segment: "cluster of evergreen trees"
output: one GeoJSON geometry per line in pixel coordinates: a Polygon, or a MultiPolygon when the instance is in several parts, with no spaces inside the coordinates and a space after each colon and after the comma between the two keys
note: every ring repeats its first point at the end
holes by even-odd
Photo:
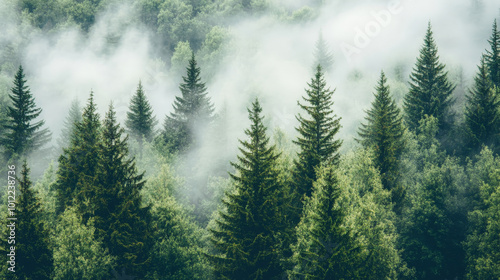
{"type": "MultiPolygon", "coordinates": [[[[500,32],[495,21],[487,50],[481,59],[473,85],[468,95],[462,122],[453,107],[455,87],[448,79],[445,65],[440,62],[430,23],[410,80],[402,111],[393,99],[386,75],[382,72],[375,88],[374,99],[358,132],[359,147],[341,156],[342,139],[338,139],[341,118],[333,111],[335,91],[328,87],[322,66],[318,64],[300,102],[294,152],[268,134],[263,109],[257,98],[248,109],[249,124],[228,178],[193,180],[186,179],[186,184],[202,184],[201,192],[207,192],[213,183],[213,196],[185,199],[179,188],[183,183],[171,166],[198,153],[201,140],[209,138],[222,145],[214,132],[223,116],[216,116],[193,52],[170,115],[166,115],[162,131],[154,129],[157,122],[141,82],[131,100],[124,129],[119,125],[112,103],[103,119],[99,116],[92,91],[83,112],[75,102],[71,108],[59,142],[63,149],[55,169],[52,165],[34,186],[26,159],[50,140],[50,132],[38,118],[40,114],[21,67],[15,76],[1,142],[4,159],[20,167],[17,195],[17,271],[14,275],[4,267],[0,273],[6,279],[107,279],[132,275],[141,279],[498,279],[500,275],[500,207],[500,138],[500,32]],[[139,171],[149,159],[155,161],[152,175],[139,171]]],[[[321,36],[318,43],[319,60],[332,62],[321,36]]],[[[1,252],[7,254],[6,230],[3,226],[1,252]]],[[[190,160],[189,172],[196,173],[197,162],[190,160]]]]}

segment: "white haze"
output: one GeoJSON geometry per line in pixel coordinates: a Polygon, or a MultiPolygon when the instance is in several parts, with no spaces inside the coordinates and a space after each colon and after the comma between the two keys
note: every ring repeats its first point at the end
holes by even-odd
{"type": "MultiPolygon", "coordinates": [[[[352,44],[357,28],[363,30],[374,18],[371,12],[385,10],[390,1],[328,1],[315,20],[299,23],[283,23],[271,15],[237,19],[229,28],[232,35],[232,48],[211,80],[207,81],[208,91],[218,111],[226,104],[234,146],[238,137],[243,137],[243,130],[248,124],[246,108],[257,95],[260,99],[270,127],[281,127],[292,136],[297,125],[294,115],[299,112],[297,104],[312,76],[313,49],[320,30],[331,47],[335,60],[333,68],[327,75],[327,82],[332,89],[336,88],[334,110],[342,119],[343,128],[339,136],[349,145],[372,100],[372,94],[381,70],[385,71],[398,96],[404,94],[406,82],[396,81],[394,68],[401,67],[406,81],[418,54],[429,20],[432,25],[441,60],[452,74],[462,66],[465,78],[470,84],[481,55],[487,47],[493,21],[500,16],[500,3],[495,0],[484,1],[478,6],[473,1],[433,0],[418,1],[400,0],[400,13],[392,15],[389,24],[350,60],[345,57],[341,48],[342,43],[352,44]]],[[[142,80],[146,93],[161,124],[165,115],[171,111],[173,98],[179,94],[178,85],[173,83],[179,78],[170,76],[168,66],[169,57],[158,57],[159,47],[152,44],[154,33],[128,19],[134,18],[132,6],[123,4],[100,14],[88,35],[83,35],[73,27],[62,28],[47,35],[33,31],[13,17],[0,17],[0,23],[7,28],[0,33],[0,42],[16,42],[23,54],[22,63],[26,71],[29,85],[38,105],[44,109],[42,116],[57,138],[71,102],[76,96],[83,104],[93,89],[101,116],[112,100],[123,124],[130,98],[135,91],[138,81],[142,80]],[[25,42],[18,43],[18,33],[24,33],[25,42]]],[[[297,9],[311,1],[275,1],[274,5],[284,5],[286,9],[297,9]]],[[[0,15],[9,15],[9,1],[0,5],[0,15]]]]}

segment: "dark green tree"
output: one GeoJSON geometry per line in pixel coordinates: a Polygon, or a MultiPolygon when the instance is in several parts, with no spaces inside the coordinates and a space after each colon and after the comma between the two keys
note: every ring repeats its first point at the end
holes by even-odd
{"type": "Polygon", "coordinates": [[[174,110],[166,119],[164,125],[164,137],[166,142],[172,146],[174,150],[183,151],[195,142],[195,130],[204,128],[212,119],[214,110],[207,92],[205,84],[201,82],[200,71],[193,52],[187,68],[187,74],[183,78],[183,82],[180,86],[181,96],[176,96],[173,106],[174,110]]]}
{"type": "Polygon", "coordinates": [[[467,148],[476,153],[480,151],[483,145],[489,146],[493,149],[499,149],[494,145],[497,143],[500,126],[500,95],[497,88],[495,88],[489,78],[486,62],[483,56],[478,67],[478,73],[474,80],[474,87],[469,91],[465,111],[465,121],[467,137],[467,148]]]}
{"type": "Polygon", "coordinates": [[[98,168],[99,156],[98,144],[100,140],[100,133],[101,125],[99,120],[99,116],[93,97],[93,93],[91,92],[89,100],[82,116],[82,121],[77,123],[74,134],[71,138],[70,146],[64,150],[63,154],[59,158],[59,165],[57,180],[55,187],[56,189],[57,202],[56,211],[59,215],[64,211],[66,207],[73,205],[73,199],[79,195],[85,185],[93,185],[96,181],[96,172],[98,168]]]}
{"type": "Polygon", "coordinates": [[[292,246],[294,269],[290,273],[290,279],[361,279],[360,271],[362,260],[360,256],[361,248],[356,243],[351,234],[351,230],[344,226],[346,215],[345,209],[335,204],[340,198],[341,192],[338,185],[337,179],[332,167],[325,169],[323,174],[315,183],[312,197],[307,197],[302,218],[297,228],[297,243],[292,246]]]}
{"type": "Polygon", "coordinates": [[[111,255],[117,258],[117,271],[124,269],[128,275],[144,278],[148,268],[150,260],[149,251],[152,245],[150,223],[151,225],[151,215],[148,207],[143,207],[140,192],[144,185],[144,173],[138,174],[135,164],[135,159],[128,158],[127,137],[123,137],[124,131],[117,122],[115,112],[111,104],[103,122],[102,139],[98,145],[99,163],[96,171],[97,181],[94,185],[87,184],[82,190],[85,207],[84,211],[95,221],[96,232],[97,238],[102,238],[104,245],[108,248],[111,255]]]}
{"type": "Polygon", "coordinates": [[[14,78],[14,85],[11,90],[10,98],[12,105],[8,107],[7,120],[3,125],[4,129],[8,132],[1,136],[1,142],[4,147],[6,159],[10,159],[13,155],[22,156],[26,156],[31,152],[36,150],[48,142],[52,138],[48,128],[42,129],[45,120],[33,121],[41,114],[42,109],[36,107],[35,101],[26,82],[24,71],[21,65],[14,78]]]}
{"type": "Polygon", "coordinates": [[[135,95],[132,98],[129,107],[129,112],[127,112],[127,117],[125,125],[130,136],[139,142],[141,147],[143,139],[150,142],[153,138],[155,133],[155,128],[154,128],[157,123],[156,118],[154,117],[152,108],[150,104],[145,95],[141,82],[139,82],[135,95]]]}
{"type": "Polygon", "coordinates": [[[367,124],[362,124],[358,133],[360,137],[359,142],[365,147],[373,148],[375,157],[374,162],[375,166],[379,169],[383,186],[388,190],[392,190],[393,199],[393,203],[400,204],[402,199],[403,193],[402,186],[397,186],[399,159],[404,145],[403,140],[403,136],[404,130],[400,110],[390,95],[390,91],[385,74],[382,72],[379,82],[376,88],[375,99],[370,110],[366,111],[367,116],[365,118],[367,124]]]}
{"type": "Polygon", "coordinates": [[[304,195],[310,197],[313,189],[313,183],[317,178],[315,169],[322,163],[329,164],[337,164],[339,157],[338,150],[342,144],[342,140],[334,139],[340,128],[340,118],[336,118],[331,107],[333,106],[332,96],[334,92],[327,88],[325,82],[321,65],[317,65],[316,74],[308,84],[309,88],[305,90],[307,95],[303,97],[305,104],[298,103],[301,109],[305,110],[306,116],[298,114],[297,119],[300,124],[296,129],[299,133],[298,139],[294,141],[299,147],[298,158],[295,162],[294,182],[296,183],[296,191],[301,198],[304,195]]]}
{"type": "Polygon", "coordinates": [[[410,89],[404,100],[404,108],[406,121],[409,129],[415,131],[419,126],[419,122],[425,115],[434,117],[438,119],[440,130],[449,129],[453,118],[451,107],[453,101],[452,97],[452,93],[455,87],[448,81],[447,72],[444,71],[445,65],[439,62],[438,50],[434,40],[430,22],[428,27],[420,53],[412,73],[410,75],[410,89]]]}
{"type": "Polygon", "coordinates": [[[76,98],[72,103],[67,116],[64,122],[60,137],[58,139],[58,144],[61,149],[66,148],[70,146],[72,137],[76,136],[76,126],[82,119],[82,112],[81,107],[79,102],[76,98]]]}
{"type": "Polygon", "coordinates": [[[25,161],[21,173],[21,178],[18,183],[18,194],[19,198],[17,206],[16,237],[15,241],[16,253],[16,279],[31,279],[36,280],[51,279],[51,274],[53,270],[53,261],[52,252],[49,248],[49,232],[41,218],[42,207],[32,188],[32,183],[29,177],[29,169],[25,161]]]}
{"type": "Polygon", "coordinates": [[[497,27],[497,22],[495,18],[493,25],[491,37],[488,41],[491,49],[487,50],[486,57],[486,64],[488,68],[489,76],[491,80],[496,87],[500,87],[500,31],[497,27]]]}
{"type": "Polygon", "coordinates": [[[222,279],[281,279],[283,272],[279,264],[278,254],[275,249],[275,233],[280,230],[279,222],[276,218],[277,208],[276,210],[278,186],[277,182],[278,174],[275,168],[279,155],[275,151],[275,146],[269,146],[269,139],[266,135],[266,128],[263,123],[262,110],[257,99],[249,112],[249,117],[251,121],[251,127],[245,131],[250,141],[240,141],[241,145],[238,163],[232,163],[238,173],[230,175],[235,185],[235,191],[227,193],[223,201],[226,210],[219,212],[219,218],[215,219],[216,226],[210,229],[212,242],[216,250],[215,254],[209,256],[214,266],[216,277],[222,279]]]}

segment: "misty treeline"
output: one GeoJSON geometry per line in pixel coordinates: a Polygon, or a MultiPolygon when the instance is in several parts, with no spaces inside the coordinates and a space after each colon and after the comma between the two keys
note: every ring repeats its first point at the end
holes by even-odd
{"type": "MultiPolygon", "coordinates": [[[[66,114],[64,126],[56,139],[41,117],[42,111],[31,91],[29,74],[13,60],[6,59],[2,67],[13,71],[8,88],[0,92],[2,174],[7,174],[8,166],[16,165],[16,273],[9,272],[6,256],[10,251],[8,227],[1,228],[2,279],[121,279],[128,275],[143,279],[500,279],[500,32],[494,20],[487,48],[478,63],[474,82],[467,92],[464,107],[456,106],[457,86],[449,79],[446,66],[440,60],[430,23],[411,74],[401,107],[395,102],[384,70],[373,88],[373,101],[357,131],[356,145],[341,152],[342,146],[351,139],[340,139],[342,117],[333,110],[337,93],[334,86],[327,83],[325,77],[334,61],[322,36],[316,42],[314,71],[297,106],[299,111],[293,124],[297,134],[291,135],[281,129],[269,130],[269,108],[257,97],[247,104],[248,121],[237,128],[244,131],[234,156],[230,148],[237,140],[230,137],[229,105],[215,107],[196,58],[203,55],[205,31],[210,27],[202,16],[208,14],[256,13],[266,9],[265,1],[139,1],[143,22],[157,28],[160,40],[172,51],[172,67],[178,67],[182,77],[171,112],[162,118],[157,117],[148,98],[148,89],[138,80],[123,122],[119,122],[114,104],[97,104],[95,97],[106,93],[89,91],[85,104],[74,101],[70,108],[59,108],[62,117],[66,114]],[[43,165],[44,173],[38,177],[29,171],[43,165]],[[178,47],[185,57],[175,64],[178,47]],[[107,105],[106,113],[101,116],[98,107],[107,105]]],[[[75,24],[85,31],[92,26],[102,1],[19,1],[24,19],[48,32],[60,25],[75,24]]],[[[1,193],[0,220],[7,223],[7,187],[1,193]]],[[[315,10],[301,9],[294,16],[305,16],[315,10]]]]}

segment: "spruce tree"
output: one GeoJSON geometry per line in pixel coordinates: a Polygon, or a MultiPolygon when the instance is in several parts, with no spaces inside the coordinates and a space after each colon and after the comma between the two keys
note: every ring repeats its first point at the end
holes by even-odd
{"type": "Polygon", "coordinates": [[[36,107],[35,101],[26,82],[24,71],[20,65],[13,81],[14,85],[11,90],[10,98],[12,105],[8,107],[7,120],[2,126],[7,132],[1,136],[1,143],[4,147],[6,159],[9,159],[15,155],[23,157],[36,150],[41,147],[49,141],[51,137],[51,133],[49,132],[48,128],[42,129],[45,120],[33,121],[41,115],[42,109],[36,107]]]}
{"type": "Polygon", "coordinates": [[[293,254],[292,259],[295,267],[290,273],[290,279],[360,279],[360,271],[362,260],[360,256],[360,248],[351,236],[350,229],[344,226],[346,215],[345,210],[336,204],[340,197],[341,192],[338,185],[337,179],[332,167],[324,169],[322,175],[314,185],[314,191],[312,197],[307,199],[301,221],[297,227],[297,242],[292,246],[293,254]]]}
{"type": "Polygon", "coordinates": [[[71,144],[71,139],[75,136],[76,124],[82,120],[82,112],[81,107],[79,101],[76,99],[72,101],[67,117],[64,122],[60,137],[58,139],[58,144],[61,149],[66,148],[71,144]]]}
{"type": "Polygon", "coordinates": [[[129,112],[127,112],[127,117],[125,125],[130,136],[135,139],[140,143],[140,147],[144,138],[146,141],[150,141],[153,139],[155,130],[154,128],[157,122],[153,114],[152,108],[150,104],[145,95],[141,82],[139,82],[135,95],[132,98],[129,107],[129,112]]]}
{"type": "Polygon", "coordinates": [[[358,133],[360,137],[359,142],[365,147],[373,148],[375,157],[374,161],[375,165],[380,171],[382,183],[385,188],[393,192],[393,202],[399,204],[402,199],[402,189],[397,184],[399,160],[403,147],[403,131],[402,118],[400,111],[395,102],[390,95],[390,91],[385,74],[382,71],[380,79],[376,88],[375,99],[370,110],[366,111],[367,116],[365,118],[367,124],[362,124],[358,133]]]}
{"type": "Polygon", "coordinates": [[[340,128],[340,118],[337,118],[332,109],[333,102],[332,99],[333,91],[326,87],[326,83],[324,79],[322,67],[318,64],[315,75],[308,84],[309,89],[306,89],[306,96],[303,98],[306,104],[297,103],[306,112],[306,116],[298,114],[297,119],[300,123],[299,127],[295,129],[299,132],[299,138],[293,142],[299,146],[298,158],[295,162],[294,183],[295,181],[297,194],[301,197],[304,195],[310,197],[312,192],[312,186],[317,177],[315,169],[322,163],[329,164],[337,164],[339,157],[338,150],[342,144],[342,140],[334,139],[340,128]]]}
{"type": "Polygon", "coordinates": [[[420,55],[410,76],[410,89],[404,100],[404,108],[407,125],[410,130],[415,131],[419,126],[419,122],[425,115],[434,117],[438,119],[440,130],[449,129],[453,116],[451,110],[452,100],[452,93],[455,87],[448,81],[447,72],[444,71],[445,65],[439,62],[438,50],[434,40],[430,23],[429,23],[423,46],[420,51],[420,55]]]}
{"type": "Polygon", "coordinates": [[[334,59],[329,47],[326,41],[324,40],[322,32],[320,32],[317,40],[315,44],[314,57],[314,62],[313,66],[315,71],[317,66],[318,65],[322,65],[323,69],[327,71],[331,69],[334,59]]]}
{"type": "Polygon", "coordinates": [[[17,204],[17,220],[15,245],[16,249],[16,273],[17,279],[51,279],[51,274],[53,270],[53,261],[52,252],[49,248],[49,244],[48,240],[49,234],[44,222],[41,219],[42,213],[42,207],[32,188],[32,183],[29,177],[30,171],[25,161],[21,173],[21,178],[18,183],[18,192],[19,200],[17,204]]]}
{"type": "Polygon", "coordinates": [[[111,104],[103,122],[102,135],[102,141],[98,143],[99,158],[96,184],[88,185],[82,190],[84,201],[89,201],[87,211],[90,216],[94,219],[97,237],[101,238],[111,254],[117,258],[118,271],[125,269],[126,273],[142,279],[145,275],[150,261],[149,249],[152,245],[150,224],[152,219],[148,207],[143,207],[140,192],[144,185],[144,173],[138,174],[135,165],[135,159],[128,159],[127,137],[123,137],[124,129],[117,123],[116,114],[111,104]]]}
{"type": "Polygon", "coordinates": [[[277,193],[278,189],[277,180],[276,162],[279,156],[275,151],[275,146],[269,146],[269,139],[266,135],[266,128],[263,123],[262,110],[257,99],[249,112],[249,117],[251,121],[250,129],[245,130],[245,134],[251,139],[247,141],[240,141],[241,145],[238,163],[232,163],[238,173],[230,175],[235,185],[235,192],[227,193],[223,201],[226,210],[218,212],[220,217],[215,220],[216,227],[210,229],[212,237],[211,241],[219,254],[211,255],[210,259],[213,263],[216,277],[223,279],[281,279],[283,273],[279,265],[278,255],[274,247],[276,245],[274,235],[280,228],[276,218],[277,193]]]}
{"type": "Polygon", "coordinates": [[[179,88],[181,92],[181,96],[176,96],[173,106],[174,110],[165,120],[164,127],[164,135],[165,140],[174,150],[183,151],[195,142],[195,131],[205,127],[212,119],[214,110],[207,92],[205,84],[201,82],[200,71],[193,52],[187,68],[187,73],[183,80],[179,88]]]}
{"type": "Polygon", "coordinates": [[[465,110],[465,121],[467,137],[467,148],[474,152],[479,152],[483,145],[489,146],[494,149],[498,149],[498,147],[494,147],[497,142],[499,136],[500,122],[500,95],[497,88],[495,88],[489,78],[486,62],[483,56],[478,67],[478,73],[474,80],[475,81],[473,89],[469,91],[467,98],[467,102],[465,110]]]}
{"type": "Polygon", "coordinates": [[[500,87],[500,29],[498,31],[497,22],[495,18],[492,29],[492,34],[488,42],[490,45],[491,50],[487,50],[486,57],[486,63],[489,72],[489,76],[491,80],[495,86],[500,87]]]}
{"type": "Polygon", "coordinates": [[[77,123],[70,145],[59,158],[59,163],[58,176],[56,184],[57,204],[56,211],[59,215],[64,211],[66,207],[73,205],[74,198],[78,198],[84,186],[96,184],[96,172],[98,168],[99,157],[98,144],[100,140],[100,133],[101,125],[99,120],[99,116],[93,97],[93,93],[91,92],[89,100],[82,116],[82,121],[77,123]]]}

